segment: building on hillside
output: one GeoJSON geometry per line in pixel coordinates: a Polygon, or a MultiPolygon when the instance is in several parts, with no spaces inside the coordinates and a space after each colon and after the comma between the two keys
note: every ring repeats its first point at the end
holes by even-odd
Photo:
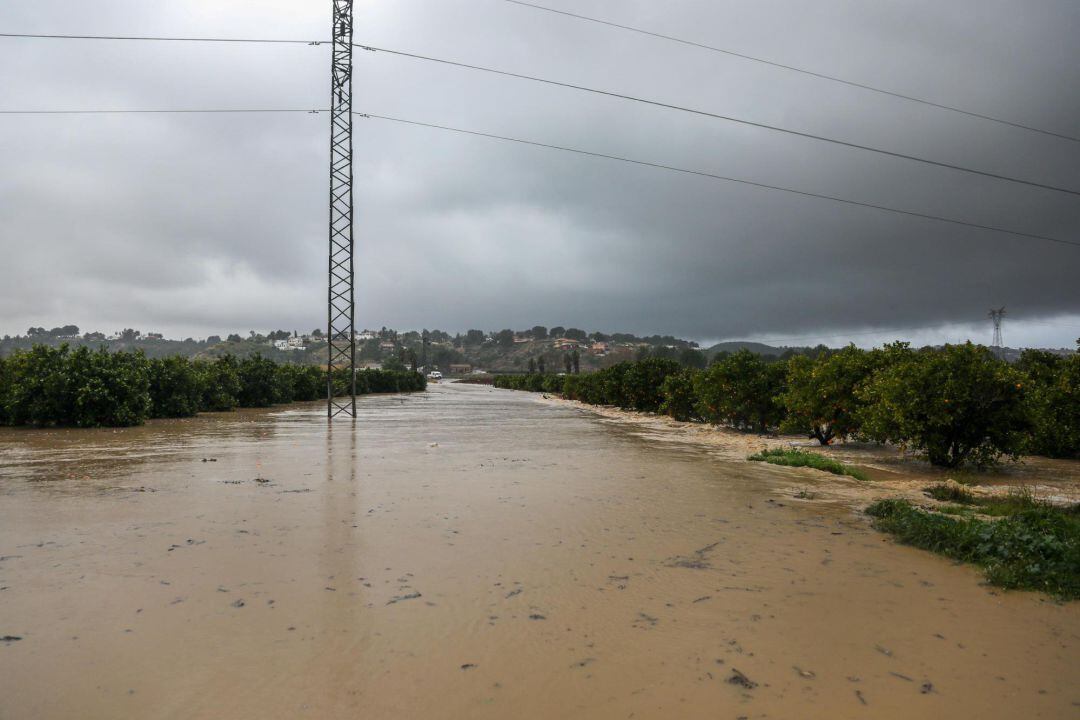
{"type": "Polygon", "coordinates": [[[355,339],[358,341],[366,341],[376,339],[378,336],[376,332],[366,329],[362,331],[355,334],[355,339]]]}
{"type": "Polygon", "coordinates": [[[380,342],[379,347],[383,350],[392,350],[397,346],[393,341],[385,340],[380,342]]]}
{"type": "Polygon", "coordinates": [[[163,340],[163,334],[159,333],[147,333],[144,337],[149,340],[163,340]]]}
{"type": "Polygon", "coordinates": [[[520,344],[532,342],[533,338],[525,336],[519,336],[515,335],[513,339],[514,344],[520,344]]]}
{"type": "Polygon", "coordinates": [[[590,346],[589,351],[592,355],[603,356],[610,352],[610,345],[606,342],[599,341],[594,343],[590,346]]]}
{"type": "Polygon", "coordinates": [[[559,338],[553,341],[553,347],[558,350],[574,350],[579,348],[581,344],[577,341],[569,338],[559,338]]]}
{"type": "Polygon", "coordinates": [[[274,340],[273,343],[274,348],[278,350],[285,351],[289,350],[289,344],[287,340],[274,340]]]}
{"type": "Polygon", "coordinates": [[[294,336],[287,339],[287,345],[289,349],[302,350],[306,350],[304,343],[304,339],[300,337],[294,336]]]}
{"type": "Polygon", "coordinates": [[[471,364],[449,364],[449,373],[457,375],[465,375],[472,372],[472,368],[471,364]]]}

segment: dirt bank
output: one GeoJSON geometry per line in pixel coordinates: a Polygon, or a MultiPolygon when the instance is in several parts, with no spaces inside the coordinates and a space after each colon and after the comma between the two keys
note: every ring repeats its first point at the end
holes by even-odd
{"type": "Polygon", "coordinates": [[[547,395],[534,395],[535,400],[548,405],[568,407],[618,425],[639,436],[660,442],[682,444],[699,447],[724,460],[738,462],[763,449],[796,447],[801,450],[819,453],[865,470],[869,483],[806,468],[775,468],[781,477],[789,477],[792,484],[774,490],[783,495],[794,495],[810,488],[815,500],[839,502],[853,509],[860,509],[882,497],[902,497],[933,505],[921,491],[928,485],[944,482],[960,482],[977,495],[1004,495],[1020,488],[1055,502],[1080,502],[1080,462],[1029,456],[985,470],[947,470],[938,468],[896,447],[886,447],[871,443],[839,442],[827,447],[800,435],[762,435],[738,432],[730,429],[697,423],[679,422],[665,416],[624,411],[614,407],[594,406],[547,395]]]}

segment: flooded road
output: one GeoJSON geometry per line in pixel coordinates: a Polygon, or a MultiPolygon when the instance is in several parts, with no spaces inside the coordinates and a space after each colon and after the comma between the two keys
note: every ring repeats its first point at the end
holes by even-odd
{"type": "Polygon", "coordinates": [[[999,592],[981,585],[978,571],[887,540],[844,506],[788,500],[773,491],[792,484],[787,469],[719,458],[702,449],[640,436],[575,408],[541,403],[524,393],[445,383],[415,396],[362,396],[358,420],[327,423],[321,404],[213,415],[122,430],[0,430],[0,718],[938,718],[1080,718],[1080,604],[1058,605],[1036,594],[999,592]]]}

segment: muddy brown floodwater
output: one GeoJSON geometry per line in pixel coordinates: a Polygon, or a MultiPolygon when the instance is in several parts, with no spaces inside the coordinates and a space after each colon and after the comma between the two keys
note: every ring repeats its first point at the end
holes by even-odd
{"type": "Polygon", "coordinates": [[[0,718],[34,718],[1080,718],[1080,604],[1057,604],[1037,594],[999,592],[982,585],[977,570],[889,542],[844,504],[796,502],[775,491],[792,484],[787,469],[725,459],[698,448],[638,434],[581,410],[487,387],[442,384],[421,395],[361,397],[359,419],[328,424],[318,404],[157,422],[126,430],[0,430],[0,718]]]}

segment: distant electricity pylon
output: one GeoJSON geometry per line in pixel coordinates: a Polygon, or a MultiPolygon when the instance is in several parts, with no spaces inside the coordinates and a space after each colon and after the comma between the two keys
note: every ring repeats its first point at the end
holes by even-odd
{"type": "Polygon", "coordinates": [[[333,0],[333,28],[330,169],[330,191],[328,311],[327,406],[329,419],[339,414],[356,417],[355,320],[354,313],[352,119],[351,109],[352,73],[353,0],[333,0]],[[334,382],[335,370],[347,372],[349,398],[340,400],[335,399],[334,382]]]}
{"type": "Polygon", "coordinates": [[[993,322],[994,332],[992,347],[997,348],[1003,347],[1003,343],[1001,327],[1002,321],[1007,312],[1004,306],[999,309],[990,309],[989,316],[993,322]]]}

